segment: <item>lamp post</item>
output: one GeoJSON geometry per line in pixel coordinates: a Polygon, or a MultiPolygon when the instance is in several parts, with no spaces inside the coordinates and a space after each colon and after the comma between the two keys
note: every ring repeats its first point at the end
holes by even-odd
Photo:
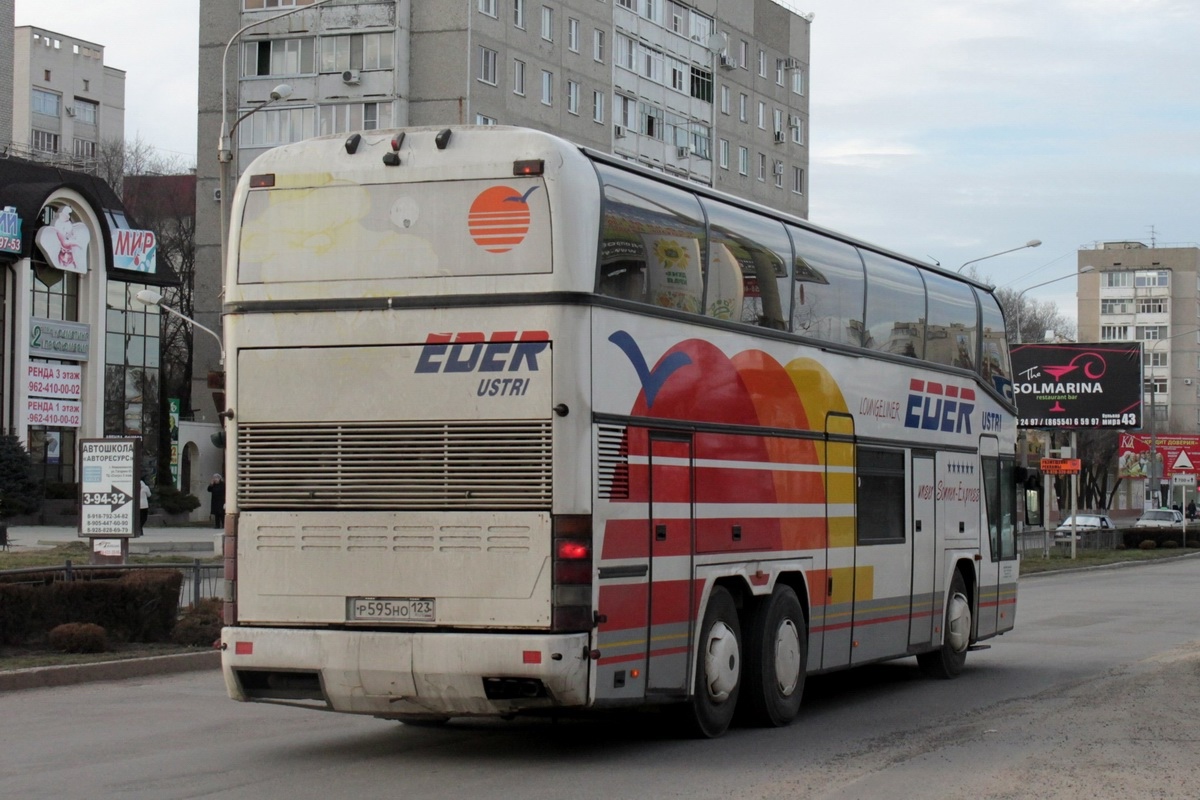
{"type": "Polygon", "coordinates": [[[317,1],[245,25],[230,37],[223,51],[221,69],[221,119],[217,154],[220,174],[219,204],[220,224],[220,274],[224,275],[228,232],[228,193],[229,173],[233,156],[231,137],[240,122],[273,102],[284,99],[291,94],[291,87],[286,84],[279,85],[270,93],[270,99],[242,115],[229,127],[228,119],[227,69],[229,49],[245,31],[302,11],[311,9],[329,3],[333,0],[315,0],[317,1]]]}
{"type": "Polygon", "coordinates": [[[1037,239],[1032,239],[1021,246],[1009,249],[996,253],[967,261],[958,268],[957,272],[962,273],[963,269],[969,265],[981,261],[1027,248],[1036,248],[1043,243],[1037,239]]]}
{"type": "Polygon", "coordinates": [[[163,302],[163,296],[155,290],[147,288],[140,291],[134,296],[137,301],[148,306],[156,306],[174,316],[209,334],[216,340],[220,354],[220,364],[223,368],[225,358],[225,352],[221,336],[214,331],[180,312],[163,302]]]}
{"type": "Polygon", "coordinates": [[[1094,271],[1094,267],[1085,265],[1076,272],[1036,284],[1020,291],[1016,296],[1014,303],[1016,311],[1016,344],[1022,344],[1022,337],[1020,324],[1022,305],[1022,298],[1028,291],[1083,274],[1089,273],[1094,271]]]}

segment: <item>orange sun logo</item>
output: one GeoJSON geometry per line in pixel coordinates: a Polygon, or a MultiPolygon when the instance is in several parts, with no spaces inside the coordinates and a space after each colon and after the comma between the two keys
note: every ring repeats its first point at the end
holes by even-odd
{"type": "Polygon", "coordinates": [[[527,234],[530,226],[530,214],[527,202],[530,195],[537,187],[530,188],[524,195],[509,186],[496,186],[481,192],[471,204],[468,217],[468,229],[475,243],[489,252],[496,253],[507,252],[522,242],[527,234]]]}

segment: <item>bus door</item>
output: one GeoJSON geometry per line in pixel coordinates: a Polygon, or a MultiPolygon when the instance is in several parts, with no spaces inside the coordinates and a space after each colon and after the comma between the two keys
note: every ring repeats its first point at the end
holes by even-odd
{"type": "Polygon", "coordinates": [[[650,589],[648,595],[650,625],[648,631],[646,693],[680,695],[687,693],[692,649],[694,527],[694,485],[691,436],[651,431],[649,441],[650,501],[650,589]]]}
{"type": "Polygon", "coordinates": [[[933,454],[914,452],[912,460],[912,563],[911,610],[909,634],[909,644],[915,646],[933,644],[934,608],[941,605],[935,602],[937,550],[937,524],[935,491],[935,460],[933,454]]]}
{"type": "Polygon", "coordinates": [[[852,416],[830,413],[825,420],[825,513],[826,531],[825,570],[813,573],[816,579],[810,589],[814,601],[810,626],[815,634],[810,645],[809,669],[830,669],[850,664],[855,587],[856,484],[855,467],[854,422],[852,416]]]}

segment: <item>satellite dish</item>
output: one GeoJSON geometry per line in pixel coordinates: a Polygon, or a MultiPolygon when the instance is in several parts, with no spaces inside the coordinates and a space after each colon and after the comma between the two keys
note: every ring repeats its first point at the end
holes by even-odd
{"type": "Polygon", "coordinates": [[[706,44],[706,48],[711,52],[715,54],[719,53],[725,50],[727,41],[725,35],[721,33],[713,33],[708,38],[706,44]]]}

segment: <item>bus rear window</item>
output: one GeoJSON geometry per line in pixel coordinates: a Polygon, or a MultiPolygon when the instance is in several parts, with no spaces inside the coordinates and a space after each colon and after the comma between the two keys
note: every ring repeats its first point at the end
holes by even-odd
{"type": "Polygon", "coordinates": [[[506,275],[548,273],[552,271],[550,219],[546,190],[540,178],[511,177],[502,181],[446,181],[427,183],[364,185],[332,182],[315,175],[308,186],[298,187],[296,176],[290,176],[288,187],[249,191],[243,210],[238,259],[238,283],[276,283],[506,275]]]}

